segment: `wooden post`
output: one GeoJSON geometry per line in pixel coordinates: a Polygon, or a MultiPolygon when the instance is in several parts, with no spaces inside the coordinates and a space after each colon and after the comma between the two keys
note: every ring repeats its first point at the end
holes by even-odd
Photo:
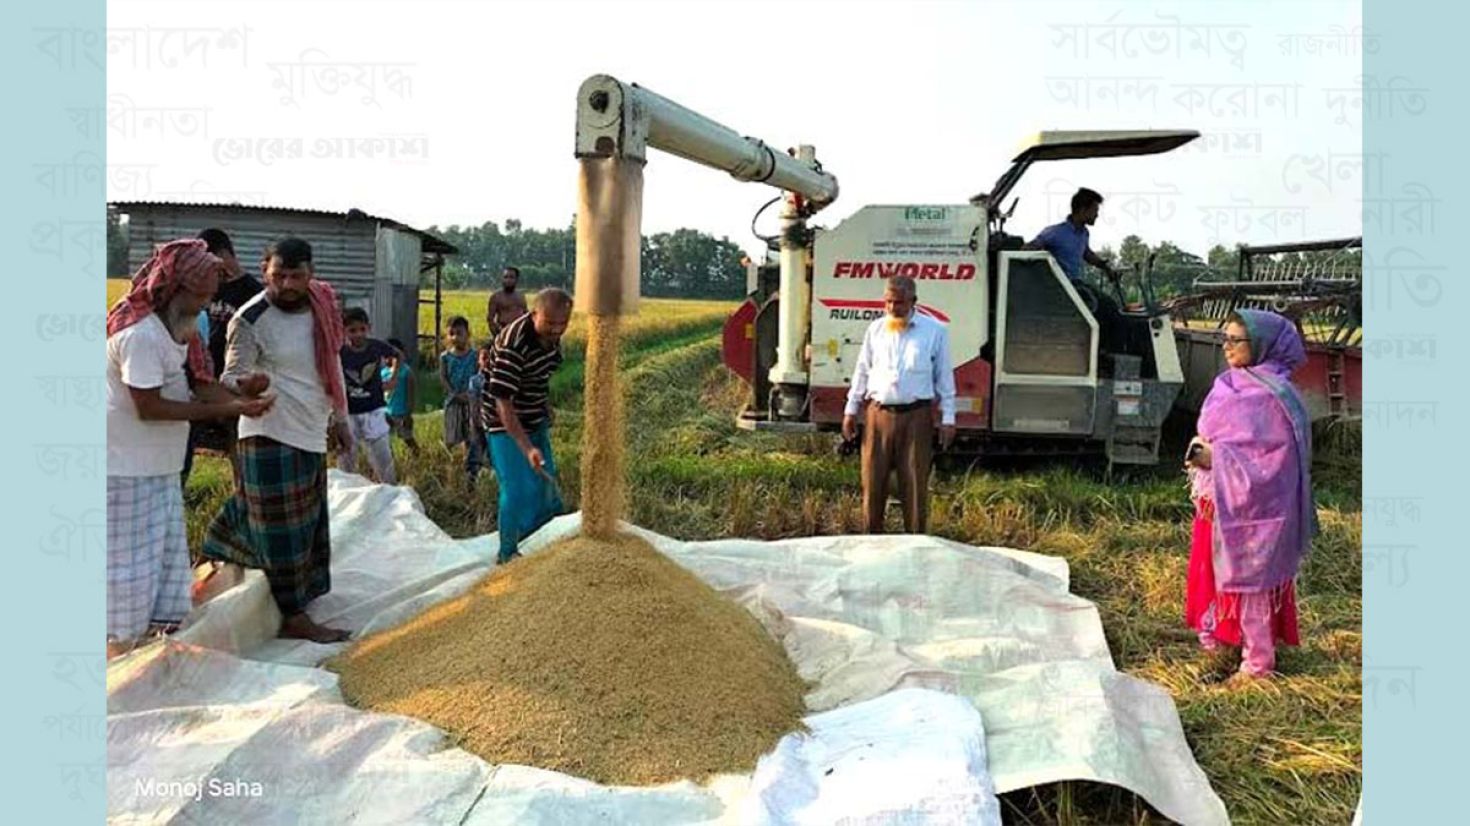
{"type": "Polygon", "coordinates": [[[435,322],[434,354],[436,363],[440,353],[440,348],[442,344],[442,329],[441,325],[442,309],[442,271],[444,260],[443,254],[436,254],[435,265],[435,308],[434,312],[435,322]]]}

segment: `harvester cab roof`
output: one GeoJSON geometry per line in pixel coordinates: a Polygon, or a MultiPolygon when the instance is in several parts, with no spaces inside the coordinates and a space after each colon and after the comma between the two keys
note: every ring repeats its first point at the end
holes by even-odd
{"type": "Polygon", "coordinates": [[[1194,130],[1056,130],[1037,133],[1024,143],[1009,167],[988,193],[979,194],[970,199],[972,204],[987,207],[992,218],[1000,215],[1001,204],[1032,163],[1045,161],[1157,154],[1173,150],[1199,137],[1200,133],[1194,130]]]}

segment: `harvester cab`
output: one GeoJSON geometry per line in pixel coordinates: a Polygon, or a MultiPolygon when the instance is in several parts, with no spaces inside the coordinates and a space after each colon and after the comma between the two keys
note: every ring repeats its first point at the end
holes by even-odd
{"type": "Polygon", "coordinates": [[[1044,131],[1026,143],[991,190],[959,205],[883,205],[863,207],[832,228],[810,231],[804,289],[783,297],[776,268],[754,268],[749,297],[727,322],[724,332],[724,363],[751,385],[752,397],[737,422],[748,430],[814,431],[839,429],[855,363],[867,325],[883,314],[882,279],[905,274],[919,283],[916,309],[948,325],[957,391],[958,444],[987,452],[1100,453],[1118,464],[1155,464],[1159,458],[1160,430],[1184,382],[1170,319],[1149,301],[1141,308],[1115,310],[1088,286],[1071,281],[1048,252],[1025,250],[1025,239],[1005,233],[1005,224],[1016,203],[1002,204],[1031,165],[1041,161],[1154,154],[1169,151],[1198,137],[1198,131],[1044,131]],[[774,366],[793,349],[804,357],[800,374],[774,366]],[[793,375],[805,376],[799,404],[791,404],[793,375]],[[790,338],[805,333],[798,348],[790,338]]]}

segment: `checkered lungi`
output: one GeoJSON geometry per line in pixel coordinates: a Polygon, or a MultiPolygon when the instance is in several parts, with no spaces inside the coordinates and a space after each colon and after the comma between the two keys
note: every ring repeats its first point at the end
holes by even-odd
{"type": "Polygon", "coordinates": [[[181,622],[190,611],[192,574],[186,535],[184,503],[178,473],[144,477],[106,476],[107,594],[107,633],[110,640],[129,641],[142,637],[153,626],[170,626],[181,622]]]}
{"type": "Polygon", "coordinates": [[[236,492],[211,523],[201,552],[205,557],[263,570],[275,599],[284,615],[300,613],[310,601],[330,590],[330,541],[328,519],[326,454],[303,451],[260,435],[239,440],[236,447],[236,492]]]}

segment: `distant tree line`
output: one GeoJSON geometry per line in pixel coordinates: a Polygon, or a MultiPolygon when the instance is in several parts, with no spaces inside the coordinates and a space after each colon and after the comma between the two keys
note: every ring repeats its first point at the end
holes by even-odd
{"type": "MultiPolygon", "coordinates": [[[[429,227],[426,231],[455,245],[460,252],[445,261],[444,286],[450,289],[492,289],[499,286],[503,267],[513,265],[520,269],[522,286],[532,290],[549,285],[572,289],[576,267],[575,226],[558,229],[530,229],[514,218],[499,224],[490,221],[477,226],[429,227]]],[[[739,299],[745,292],[744,251],[727,237],[717,238],[700,231],[686,228],[642,237],[641,293],[646,296],[721,299],[739,299]]],[[[110,277],[128,277],[126,234],[115,213],[107,212],[107,270],[110,277]]]]}
{"type": "MultiPolygon", "coordinates": [[[[514,265],[520,269],[522,286],[532,290],[549,285],[572,289],[576,268],[575,227],[542,230],[525,228],[519,220],[509,219],[502,226],[492,221],[476,226],[428,227],[428,232],[457,246],[460,253],[447,259],[444,272],[444,287],[459,289],[496,288],[500,283],[500,273],[505,266],[514,265]]],[[[726,237],[719,238],[688,228],[643,237],[641,249],[641,291],[644,296],[726,299],[741,298],[745,292],[744,251],[726,237]]]]}
{"type": "Polygon", "coordinates": [[[115,211],[109,208],[106,213],[106,270],[108,278],[126,278],[132,275],[128,266],[128,245],[127,238],[121,226],[120,217],[115,211]]]}

